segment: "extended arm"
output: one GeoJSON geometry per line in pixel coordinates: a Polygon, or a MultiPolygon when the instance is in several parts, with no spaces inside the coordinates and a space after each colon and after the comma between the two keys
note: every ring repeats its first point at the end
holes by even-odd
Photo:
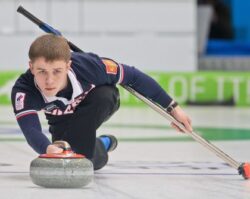
{"type": "MultiPolygon", "coordinates": [[[[133,67],[132,67],[124,65],[120,66],[121,70],[120,73],[123,73],[123,78],[119,81],[121,81],[121,85],[125,85],[129,86],[144,96],[150,99],[159,104],[164,108],[167,110],[171,110],[168,112],[176,119],[180,122],[183,123],[187,130],[190,132],[192,131],[191,119],[189,118],[181,108],[160,86],[156,81],[147,75],[143,73],[137,69],[133,67]],[[173,106],[172,110],[171,106],[173,106]]],[[[184,132],[179,128],[173,123],[171,123],[172,127],[173,127],[179,131],[184,132]]]]}
{"type": "Polygon", "coordinates": [[[48,139],[42,132],[42,130],[40,122],[37,114],[35,113],[34,113],[18,118],[17,119],[18,123],[28,143],[37,153],[41,154],[46,153],[47,148],[51,143],[48,139]]]}

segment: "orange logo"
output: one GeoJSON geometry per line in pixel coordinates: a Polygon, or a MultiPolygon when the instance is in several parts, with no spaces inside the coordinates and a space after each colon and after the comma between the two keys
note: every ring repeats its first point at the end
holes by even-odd
{"type": "Polygon", "coordinates": [[[118,66],[114,61],[106,59],[104,59],[102,60],[106,67],[106,73],[108,74],[112,74],[116,75],[117,74],[117,70],[118,66]]]}

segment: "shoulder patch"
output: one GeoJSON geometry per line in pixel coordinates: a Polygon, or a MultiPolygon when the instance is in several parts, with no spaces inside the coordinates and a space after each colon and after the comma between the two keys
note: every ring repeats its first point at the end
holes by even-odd
{"type": "Polygon", "coordinates": [[[118,64],[115,62],[109,59],[102,59],[102,61],[104,64],[106,68],[106,73],[108,74],[112,74],[116,75],[118,70],[117,67],[118,69],[118,64]]]}
{"type": "Polygon", "coordinates": [[[25,96],[26,94],[21,92],[17,92],[16,94],[15,101],[15,107],[17,111],[22,110],[24,108],[24,104],[25,96]]]}

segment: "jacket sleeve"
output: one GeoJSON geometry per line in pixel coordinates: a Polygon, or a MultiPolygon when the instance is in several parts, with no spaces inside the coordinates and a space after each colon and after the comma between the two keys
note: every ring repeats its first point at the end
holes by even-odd
{"type": "Polygon", "coordinates": [[[35,95],[30,92],[26,90],[22,90],[15,88],[12,89],[11,98],[14,112],[18,123],[28,143],[37,153],[41,154],[46,153],[47,145],[51,144],[48,138],[43,134],[41,126],[37,112],[39,109],[38,105],[38,101],[35,97],[35,95]]]}
{"type": "Polygon", "coordinates": [[[124,85],[126,85],[132,88],[144,96],[150,99],[159,104],[164,108],[168,107],[172,100],[172,99],[155,80],[146,74],[137,69],[137,68],[129,66],[124,64],[120,64],[110,59],[106,58],[102,58],[102,60],[104,68],[104,73],[106,73],[106,82],[110,84],[115,84],[113,83],[124,85]]]}
{"type": "Polygon", "coordinates": [[[24,116],[18,118],[17,121],[28,143],[37,153],[42,154],[46,153],[47,146],[51,144],[51,143],[47,137],[43,134],[40,122],[37,113],[32,113],[34,114],[31,114],[24,116]]]}
{"type": "Polygon", "coordinates": [[[172,99],[154,79],[134,67],[129,66],[122,64],[120,64],[120,77],[118,83],[122,85],[126,85],[132,88],[144,96],[150,99],[159,104],[164,108],[168,107],[172,100],[172,99]]]}

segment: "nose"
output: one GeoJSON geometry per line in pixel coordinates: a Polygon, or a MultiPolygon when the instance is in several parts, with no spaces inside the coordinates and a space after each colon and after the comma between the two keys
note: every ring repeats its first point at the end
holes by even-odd
{"type": "Polygon", "coordinates": [[[53,75],[49,74],[47,74],[46,79],[46,85],[52,85],[54,81],[53,75]]]}

